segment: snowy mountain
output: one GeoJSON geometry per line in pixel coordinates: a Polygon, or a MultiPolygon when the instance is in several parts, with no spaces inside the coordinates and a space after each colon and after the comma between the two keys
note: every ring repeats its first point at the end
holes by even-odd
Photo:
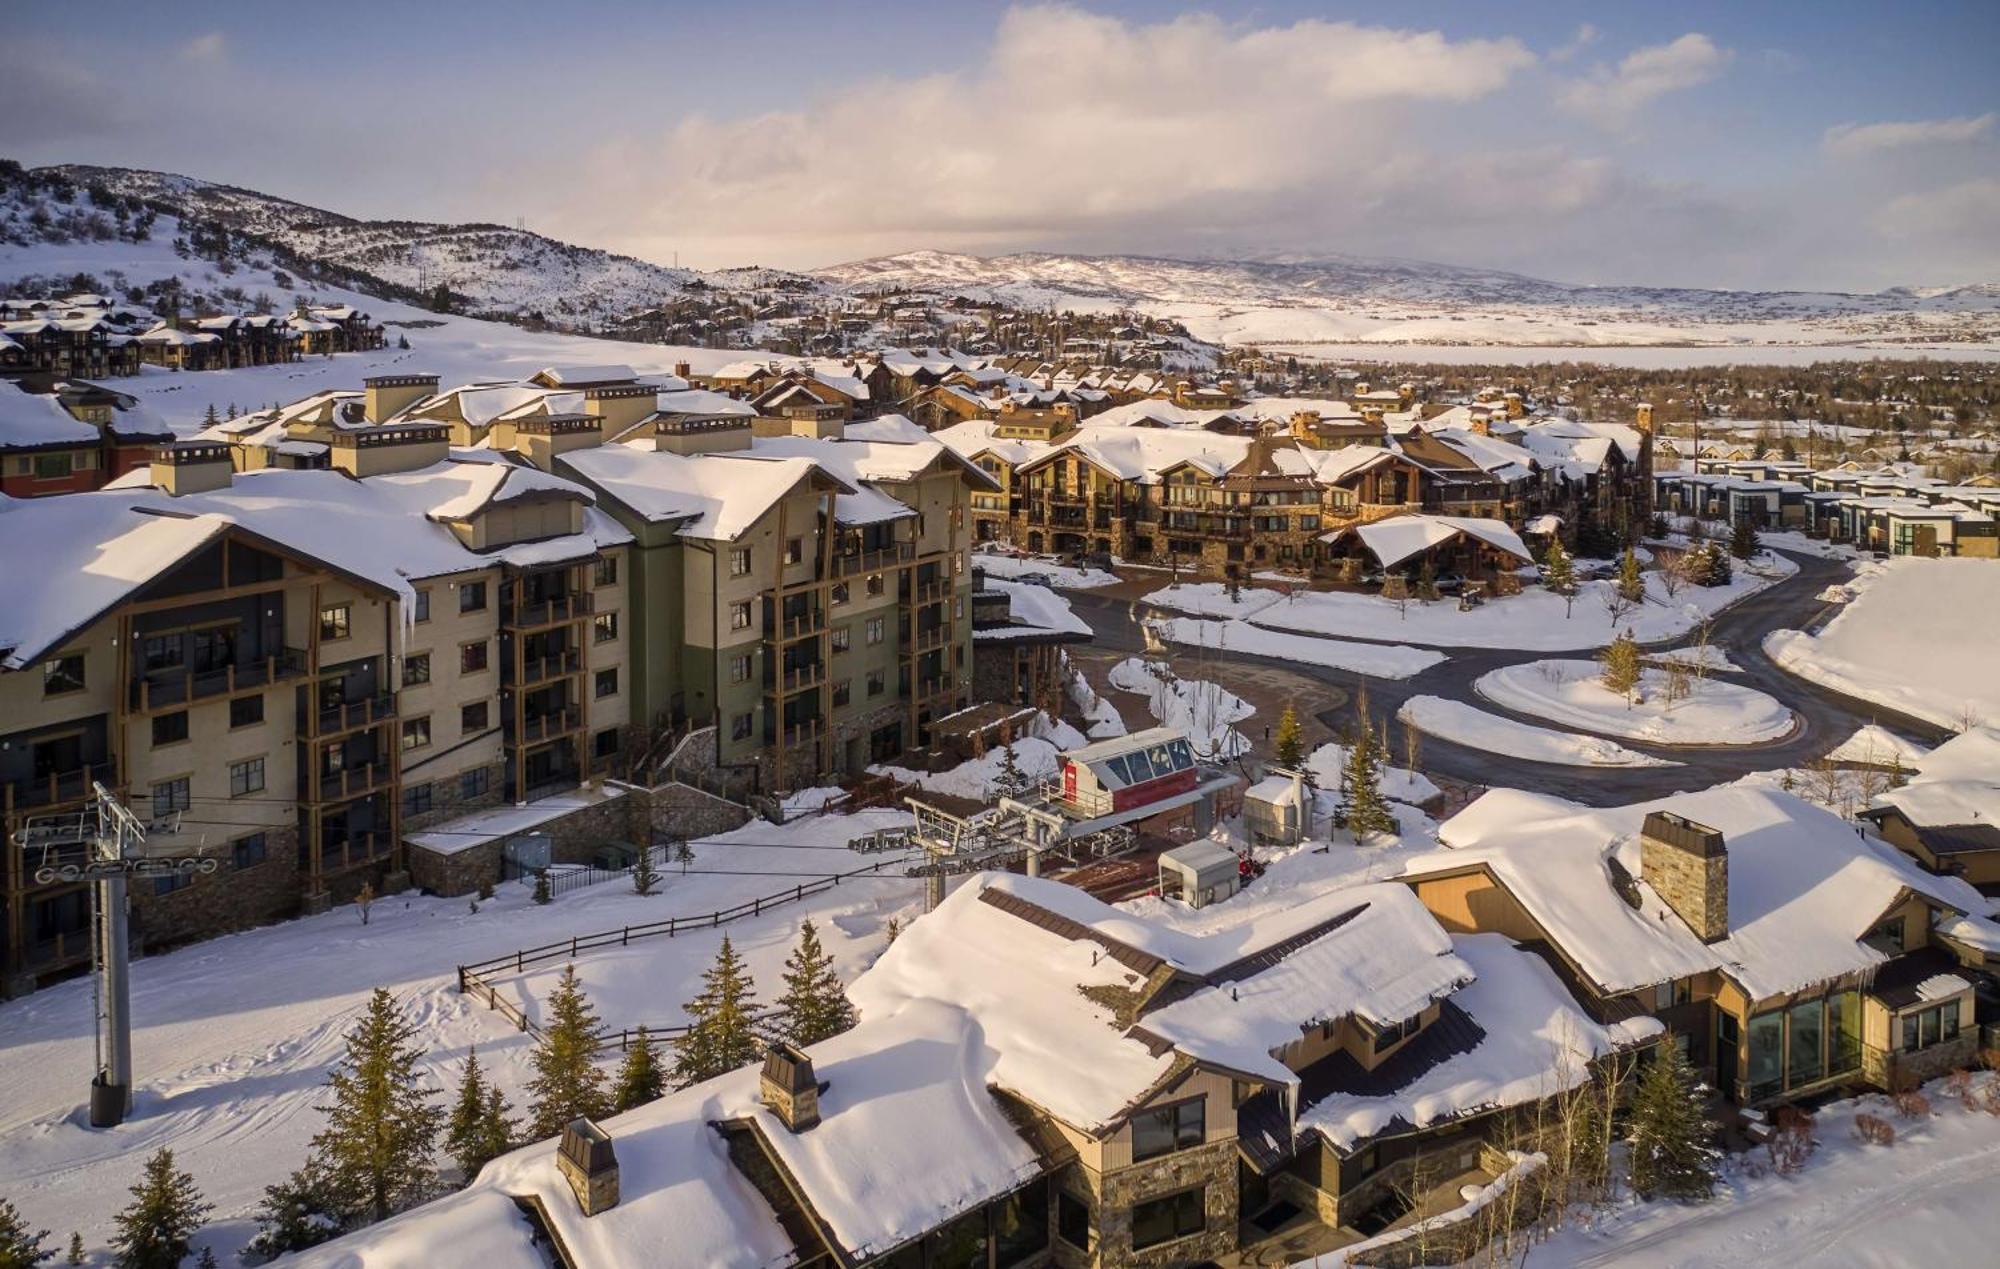
{"type": "Polygon", "coordinates": [[[1392,342],[1577,344],[1700,342],[1827,342],[1844,338],[1939,339],[1991,338],[2000,328],[2000,285],[1895,289],[1873,294],[1829,292],[1754,292],[1630,286],[1581,286],[1502,272],[1408,260],[1329,256],[1213,260],[1027,253],[990,257],[923,251],[854,262],[819,271],[821,276],[861,293],[904,291],[995,300],[1024,307],[1126,307],[1183,320],[1201,337],[1238,342],[1315,342],[1349,340],[1392,342]]]}
{"type": "Polygon", "coordinates": [[[711,298],[718,292],[745,294],[822,289],[813,279],[772,270],[740,269],[710,273],[666,267],[496,224],[447,224],[401,220],[364,220],[253,191],[168,173],[85,164],[36,169],[35,176],[59,176],[81,189],[101,188],[192,224],[217,226],[369,291],[405,298],[428,297],[442,284],[465,310],[490,315],[539,316],[563,326],[585,326],[672,301],[692,291],[711,298]]]}

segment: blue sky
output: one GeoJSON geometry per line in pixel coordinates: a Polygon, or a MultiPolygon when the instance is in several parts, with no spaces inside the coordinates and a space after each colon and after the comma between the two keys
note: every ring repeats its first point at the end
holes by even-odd
{"type": "Polygon", "coordinates": [[[16,9],[0,57],[1,153],[30,162],[111,162],[183,171],[361,215],[498,220],[665,262],[804,266],[907,249],[1404,255],[1583,281],[1754,287],[1932,285],[2000,278],[2000,94],[1989,63],[2000,42],[2000,4],[1617,4],[1177,5],[460,3],[197,7],[101,2],[16,9]]]}

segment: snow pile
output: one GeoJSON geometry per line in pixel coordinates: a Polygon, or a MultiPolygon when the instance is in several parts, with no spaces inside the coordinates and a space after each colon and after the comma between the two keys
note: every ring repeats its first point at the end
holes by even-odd
{"type": "Polygon", "coordinates": [[[1012,582],[988,577],[985,582],[986,588],[1007,595],[1011,626],[974,630],[974,639],[982,641],[1005,640],[1023,633],[1048,632],[1088,635],[1093,633],[1089,624],[1076,616],[1069,601],[1048,587],[1026,583],[1012,582]]]}
{"type": "Polygon", "coordinates": [[[1151,619],[1146,627],[1167,642],[1323,666],[1382,678],[1405,679],[1446,660],[1442,653],[1396,645],[1373,644],[1322,638],[1269,629],[1241,620],[1221,621],[1181,617],[1151,619]]]}
{"type": "Polygon", "coordinates": [[[1643,670],[1636,699],[1631,703],[1602,684],[1599,664],[1582,660],[1545,660],[1503,667],[1481,676],[1474,685],[1478,696],[1499,706],[1574,728],[1659,744],[1700,745],[1750,744],[1782,738],[1796,725],[1791,711],[1774,698],[1750,688],[1709,679],[1690,679],[1686,699],[1666,701],[1669,674],[1660,670],[1643,670]]]}
{"type": "Polygon", "coordinates": [[[1901,557],[1865,568],[1855,580],[1856,598],[1816,635],[1794,630],[1777,630],[1765,638],[1764,649],[1785,670],[1823,686],[1947,728],[1961,729],[1967,721],[2000,720],[2000,677],[1993,668],[1994,631],[2000,630],[2000,562],[1977,559],[1901,557]]]}
{"type": "MultiPolygon", "coordinates": [[[[921,772],[891,764],[877,764],[869,767],[870,772],[889,776],[901,782],[915,785],[932,792],[981,801],[990,801],[1002,776],[1008,746],[996,746],[981,757],[969,760],[942,772],[921,772]]],[[[1058,745],[1040,737],[1026,736],[1013,741],[1014,760],[1023,776],[1030,781],[1054,780],[1060,769],[1058,745]]]]}
{"type": "Polygon", "coordinates": [[[1655,653],[1649,652],[1644,655],[1645,661],[1664,666],[1679,665],[1691,671],[1730,672],[1741,672],[1741,667],[1735,664],[1723,648],[1710,644],[1701,644],[1655,653]]]}
{"type": "Polygon", "coordinates": [[[1829,760],[1867,766],[1887,767],[1898,764],[1907,771],[1917,769],[1931,750],[1901,737],[1878,724],[1868,724],[1859,728],[1855,733],[1826,755],[1829,760]]]}
{"type": "Polygon", "coordinates": [[[1212,681],[1180,679],[1166,663],[1133,656],[1115,665],[1108,675],[1111,686],[1148,697],[1149,708],[1160,724],[1184,733],[1199,756],[1211,759],[1233,758],[1249,751],[1252,743],[1231,725],[1253,716],[1255,707],[1212,681]]]}
{"type": "Polygon", "coordinates": [[[1246,619],[1274,605],[1295,597],[1291,592],[1281,589],[1237,586],[1234,595],[1226,584],[1211,582],[1180,582],[1147,594],[1139,602],[1153,607],[1183,612],[1198,617],[1234,619],[1246,619]]]}
{"type": "Polygon", "coordinates": [[[1062,589],[1090,589],[1117,584],[1120,580],[1116,574],[1099,569],[1066,565],[1052,559],[999,552],[976,552],[973,562],[990,578],[1034,582],[1045,578],[1047,585],[1062,589]]]}
{"type": "Polygon", "coordinates": [[[1069,673],[1068,690],[1071,700],[1088,722],[1088,740],[1097,740],[1127,735],[1128,728],[1115,704],[1100,696],[1091,685],[1081,670],[1073,669],[1069,673]]]}
{"type": "Polygon", "coordinates": [[[1411,696],[1398,712],[1397,719],[1443,740],[1525,761],[1581,766],[1626,767],[1673,766],[1673,762],[1643,754],[1606,739],[1534,727],[1482,711],[1462,702],[1430,695],[1411,696]]]}
{"type": "MultiPolygon", "coordinates": [[[[1439,788],[1421,773],[1404,768],[1385,766],[1380,769],[1380,791],[1389,799],[1415,805],[1427,803],[1440,796],[1439,788]]],[[[1329,742],[1318,747],[1307,757],[1306,766],[1316,780],[1323,798],[1340,787],[1349,755],[1348,747],[1337,742],[1329,742]]]]}

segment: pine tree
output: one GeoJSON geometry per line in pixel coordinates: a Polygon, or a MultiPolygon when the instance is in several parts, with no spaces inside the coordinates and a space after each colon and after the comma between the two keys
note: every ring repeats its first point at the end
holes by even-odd
{"type": "Polygon", "coordinates": [[[219,413],[212,402],[207,407],[203,417],[204,428],[214,428],[221,420],[219,413]]]}
{"type": "Polygon", "coordinates": [[[1010,741],[1001,750],[1000,767],[992,783],[991,792],[995,798],[1006,797],[1017,798],[1026,791],[1029,783],[1019,763],[1015,744],[1010,741]]]}
{"type": "Polygon", "coordinates": [[[1643,1198],[1661,1196],[1684,1200],[1706,1199],[1713,1191],[1718,1152],[1711,1143],[1716,1128],[1706,1117],[1703,1100],[1691,1069],[1670,1033],[1659,1047],[1655,1059],[1641,1076],[1632,1105],[1629,1143],[1632,1188],[1643,1198]]]}
{"type": "Polygon", "coordinates": [[[665,1090],[665,1077],[653,1042],[642,1025],[627,1050],[617,1076],[613,1097],[615,1110],[622,1112],[657,1099],[665,1090]]]}
{"type": "Polygon", "coordinates": [[[1602,666],[1601,682],[1606,689],[1624,697],[1629,708],[1634,699],[1641,680],[1642,662],[1640,651],[1630,628],[1615,639],[1600,655],[1602,666]]]}
{"type": "Polygon", "coordinates": [[[1617,586],[1619,595],[1630,603],[1641,603],[1645,597],[1645,586],[1638,559],[1632,547],[1628,546],[1622,556],[1617,586]]]}
{"type": "Polygon", "coordinates": [[[652,847],[648,846],[641,849],[633,867],[632,874],[634,890],[639,896],[650,896],[661,878],[653,853],[652,847]]]}
{"type": "Polygon", "coordinates": [[[802,921],[798,943],[786,964],[783,976],[785,988],[777,1004],[780,1031],[793,1045],[803,1048],[850,1029],[856,1021],[855,1013],[833,968],[831,956],[825,952],[810,918],[802,921]]]}
{"type": "Polygon", "coordinates": [[[461,1084],[448,1120],[444,1142],[444,1150],[459,1166],[467,1183],[474,1178],[486,1162],[507,1149],[511,1126],[507,1121],[505,1100],[497,1088],[485,1080],[474,1049],[469,1054],[461,1084]]]}
{"type": "Polygon", "coordinates": [[[1575,572],[1571,559],[1560,540],[1552,537],[1541,570],[1543,583],[1549,590],[1562,596],[1566,602],[1566,616],[1571,611],[1577,588],[1575,572]]]}
{"type": "Polygon", "coordinates": [[[120,1269],[177,1269],[190,1250],[191,1240],[212,1208],[202,1197],[191,1176],[176,1169],[171,1149],[163,1147],[147,1160],[141,1182],[130,1189],[134,1201],[115,1217],[118,1231],[113,1241],[120,1269]]]}
{"type": "Polygon", "coordinates": [[[1293,704],[1287,703],[1279,721],[1275,743],[1275,757],[1280,765],[1297,770],[1302,766],[1305,757],[1302,727],[1293,704]]]}
{"type": "Polygon", "coordinates": [[[536,873],[532,896],[533,901],[538,904],[545,905],[552,901],[552,895],[547,870],[543,869],[536,873]]]}
{"type": "Polygon", "coordinates": [[[1759,550],[1759,539],[1755,526],[1747,516],[1736,519],[1731,538],[1730,553],[1738,559],[1748,560],[1759,550]]]}
{"type": "Polygon", "coordinates": [[[218,1263],[212,1248],[204,1247],[197,1261],[197,1269],[218,1269],[218,1263]]]}
{"type": "Polygon", "coordinates": [[[312,1139],[312,1148],[339,1192],[350,1197],[365,1216],[378,1221],[427,1196],[436,1183],[431,1161],[444,1111],[431,1103],[438,1094],[419,1074],[420,1050],[412,1043],[419,1028],[401,1017],[388,991],[377,987],[362,1018],[346,1036],[346,1055],[329,1077],[330,1103],[317,1108],[328,1117],[326,1127],[312,1139]]]}
{"type": "Polygon", "coordinates": [[[742,961],[725,934],[715,964],[704,973],[703,988],[697,998],[685,1006],[690,1026],[676,1042],[676,1056],[673,1074],[678,1087],[686,1087],[749,1064],[756,1059],[761,1048],[752,1018],[755,1007],[754,986],[742,961]]]}
{"type": "Polygon", "coordinates": [[[248,1247],[249,1254],[263,1261],[318,1245],[340,1234],[352,1223],[352,1213],[317,1159],[309,1158],[303,1166],[281,1182],[265,1187],[265,1197],[255,1217],[259,1231],[248,1247]]]}
{"type": "MultiPolygon", "coordinates": [[[[27,1223],[10,1201],[0,1199],[0,1269],[29,1269],[50,1259],[55,1254],[53,1250],[43,1248],[41,1244],[48,1235],[48,1230],[31,1231],[27,1223]]],[[[73,1246],[80,1244],[80,1236],[73,1236],[73,1246]]]]}
{"type": "Polygon", "coordinates": [[[1360,724],[1350,741],[1346,765],[1344,798],[1346,825],[1358,841],[1371,834],[1395,832],[1397,824],[1380,789],[1381,749],[1364,704],[1360,714],[1360,724]]]}
{"type": "Polygon", "coordinates": [[[595,1065],[595,1056],[601,1045],[600,1024],[577,978],[573,965],[568,965],[549,1000],[549,1019],[532,1056],[534,1074],[529,1083],[530,1137],[540,1139],[558,1136],[569,1122],[577,1118],[599,1118],[609,1112],[605,1073],[595,1065]]]}
{"type": "Polygon", "coordinates": [[[85,1259],[85,1247],[80,1232],[73,1231],[65,1259],[67,1264],[74,1266],[83,1264],[85,1259]]]}

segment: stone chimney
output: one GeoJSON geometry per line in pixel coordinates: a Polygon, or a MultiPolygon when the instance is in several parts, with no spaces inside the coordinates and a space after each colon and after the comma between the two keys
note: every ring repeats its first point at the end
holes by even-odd
{"type": "Polygon", "coordinates": [[[799,1049],[789,1044],[780,1042],[768,1048],[760,1080],[760,1090],[765,1105],[791,1132],[798,1133],[809,1130],[820,1122],[818,1102],[819,1089],[811,1059],[799,1049]]]}
{"type": "Polygon", "coordinates": [[[1641,826],[1641,877],[1704,943],[1713,943],[1729,935],[1728,857],[1723,833],[1670,812],[1650,812],[1641,826]]]}
{"type": "Polygon", "coordinates": [[[1470,414],[1469,430],[1475,434],[1483,436],[1491,436],[1491,418],[1490,411],[1474,408],[1470,414]]]}
{"type": "Polygon", "coordinates": [[[686,361],[675,362],[673,369],[674,376],[684,380],[691,379],[692,372],[690,363],[686,361]]]}
{"type": "Polygon", "coordinates": [[[558,1151],[559,1170],[569,1185],[584,1216],[589,1217],[616,1206],[620,1199],[619,1167],[610,1135],[593,1121],[580,1117],[569,1122],[561,1135],[558,1151]]]}
{"type": "Polygon", "coordinates": [[[1362,420],[1366,425],[1381,425],[1384,420],[1383,411],[1379,405],[1369,404],[1363,406],[1360,411],[1362,420]]]}
{"type": "Polygon", "coordinates": [[[1524,400],[1518,392],[1506,392],[1503,398],[1508,419],[1518,419],[1524,416],[1525,412],[1524,400]]]}
{"type": "Polygon", "coordinates": [[[1641,402],[1636,405],[1635,428],[1643,434],[1652,434],[1654,425],[1652,403],[1641,402]]]}
{"type": "Polygon", "coordinates": [[[437,391],[441,379],[436,375],[411,374],[373,376],[364,379],[364,420],[372,424],[380,423],[437,391]]]}
{"type": "Polygon", "coordinates": [[[387,425],[334,430],[329,437],[330,466],[356,478],[412,471],[445,461],[449,454],[449,427],[441,423],[399,423],[387,425]]]}
{"type": "Polygon", "coordinates": [[[229,488],[233,477],[233,463],[229,443],[218,441],[181,440],[157,447],[150,466],[150,480],[153,485],[174,496],[208,492],[229,488]]]}
{"type": "Polygon", "coordinates": [[[583,412],[600,420],[600,434],[606,442],[621,434],[654,412],[657,407],[657,389],[650,384],[604,386],[585,389],[583,412]]]}

